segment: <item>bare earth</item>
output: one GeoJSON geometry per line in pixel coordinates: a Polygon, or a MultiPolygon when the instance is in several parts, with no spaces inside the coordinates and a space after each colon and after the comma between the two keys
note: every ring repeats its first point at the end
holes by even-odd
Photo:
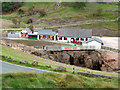
{"type": "Polygon", "coordinates": [[[0,20],[0,29],[4,28],[8,28],[14,24],[9,20],[1,19],[0,20]]]}

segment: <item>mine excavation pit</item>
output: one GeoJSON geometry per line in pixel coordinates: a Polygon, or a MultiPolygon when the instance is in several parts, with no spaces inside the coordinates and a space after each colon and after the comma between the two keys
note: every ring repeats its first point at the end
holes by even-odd
{"type": "Polygon", "coordinates": [[[83,51],[44,51],[40,52],[42,51],[37,51],[35,54],[35,52],[31,54],[34,54],[43,58],[44,58],[44,54],[46,59],[47,58],[54,61],[63,63],[77,66],[82,67],[88,68],[94,70],[102,71],[106,71],[111,72],[116,71],[119,69],[116,67],[112,67],[111,69],[111,65],[114,65],[110,63],[112,62],[115,62],[115,60],[111,60],[111,62],[109,62],[109,59],[107,63],[106,61],[106,58],[103,56],[106,54],[102,54],[104,53],[98,50],[91,50],[87,51],[81,50],[83,51]]]}

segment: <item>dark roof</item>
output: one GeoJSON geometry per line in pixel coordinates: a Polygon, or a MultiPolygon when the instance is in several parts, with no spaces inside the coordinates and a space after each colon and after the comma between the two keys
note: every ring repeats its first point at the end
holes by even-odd
{"type": "Polygon", "coordinates": [[[34,32],[38,32],[39,31],[43,29],[36,29],[35,27],[34,32]]]}
{"type": "Polygon", "coordinates": [[[87,29],[73,28],[61,28],[63,29],[59,29],[58,32],[58,36],[69,37],[77,37],[82,38],[85,37],[83,38],[88,37],[92,37],[92,29],[87,29]]]}
{"type": "Polygon", "coordinates": [[[46,29],[36,28],[35,27],[34,32],[38,32],[42,30],[47,30],[51,32],[53,31],[50,29],[46,29]]]}
{"type": "Polygon", "coordinates": [[[56,32],[54,32],[51,30],[40,30],[39,32],[38,30],[38,35],[56,35],[56,32]]]}

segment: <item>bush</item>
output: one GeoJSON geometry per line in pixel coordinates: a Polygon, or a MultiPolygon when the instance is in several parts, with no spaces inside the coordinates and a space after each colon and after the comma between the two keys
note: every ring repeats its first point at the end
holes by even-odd
{"type": "Polygon", "coordinates": [[[45,11],[46,10],[40,10],[39,13],[41,17],[43,17],[47,15],[45,11]]]}
{"type": "Polygon", "coordinates": [[[24,13],[23,9],[19,9],[18,12],[18,14],[24,14],[24,13]]]}
{"type": "Polygon", "coordinates": [[[21,2],[3,2],[2,5],[2,11],[6,12],[10,11],[14,11],[19,8],[22,4],[21,2]]]}
{"type": "Polygon", "coordinates": [[[96,11],[92,13],[92,16],[101,16],[103,11],[100,7],[99,9],[95,10],[96,11]]]}
{"type": "Polygon", "coordinates": [[[32,23],[33,23],[33,19],[31,18],[30,17],[27,21],[27,24],[32,23]]]}

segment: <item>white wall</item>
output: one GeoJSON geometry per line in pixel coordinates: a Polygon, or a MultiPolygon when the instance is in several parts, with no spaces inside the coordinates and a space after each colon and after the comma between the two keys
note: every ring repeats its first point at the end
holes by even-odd
{"type": "Polygon", "coordinates": [[[64,37],[62,37],[62,41],[61,39],[60,41],[58,36],[58,41],[63,42],[69,42],[67,41],[71,42],[71,37],[67,37],[67,40],[64,40],[64,37]]]}
{"type": "Polygon", "coordinates": [[[38,34],[38,32],[34,32],[33,34],[38,34]]]}

